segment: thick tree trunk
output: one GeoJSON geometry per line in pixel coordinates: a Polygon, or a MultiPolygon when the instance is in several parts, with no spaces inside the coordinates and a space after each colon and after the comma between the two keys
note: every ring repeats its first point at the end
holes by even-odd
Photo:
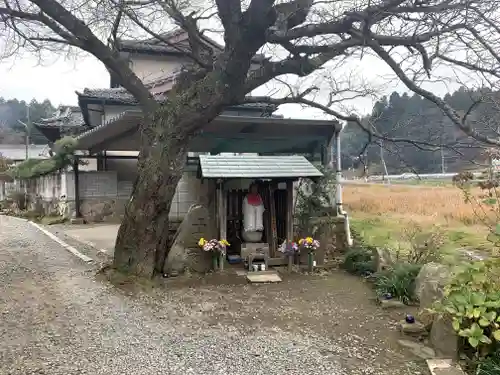
{"type": "Polygon", "coordinates": [[[187,136],[176,130],[172,123],[176,120],[168,116],[155,120],[143,134],[143,148],[139,157],[138,168],[138,174],[130,200],[126,206],[125,215],[119,230],[115,246],[114,267],[123,272],[145,277],[151,277],[156,273],[161,273],[168,253],[169,223],[169,213],[177,185],[181,178],[186,161],[189,140],[187,136]]]}
{"type": "Polygon", "coordinates": [[[125,210],[125,216],[120,227],[115,246],[114,267],[124,272],[146,277],[163,272],[164,264],[168,253],[169,223],[168,216],[177,185],[182,176],[186,160],[190,139],[209,122],[217,116],[225,106],[242,99],[245,94],[243,87],[251,56],[238,65],[240,76],[215,71],[208,74],[202,71],[187,72],[179,77],[175,86],[171,91],[167,102],[146,114],[148,124],[142,126],[141,147],[138,166],[138,175],[131,198],[125,210]]]}

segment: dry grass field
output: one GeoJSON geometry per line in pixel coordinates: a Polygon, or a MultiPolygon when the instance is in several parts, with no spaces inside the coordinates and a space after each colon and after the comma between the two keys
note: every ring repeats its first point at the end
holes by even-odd
{"type": "MultiPolygon", "coordinates": [[[[485,215],[490,215],[489,210],[483,212],[484,205],[466,203],[463,192],[455,186],[409,185],[380,185],[346,185],[344,191],[344,200],[346,207],[352,218],[353,228],[361,234],[367,242],[379,246],[387,246],[393,248],[404,248],[409,246],[408,231],[416,227],[421,227],[423,231],[443,233],[446,249],[468,248],[481,251],[491,251],[493,246],[486,238],[488,233],[487,227],[484,223],[485,215]]],[[[481,201],[479,189],[473,193],[481,201]]]]}

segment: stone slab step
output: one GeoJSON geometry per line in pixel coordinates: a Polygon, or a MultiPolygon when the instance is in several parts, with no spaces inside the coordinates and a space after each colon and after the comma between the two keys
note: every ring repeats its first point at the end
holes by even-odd
{"type": "Polygon", "coordinates": [[[380,297],[382,298],[378,298],[378,303],[380,304],[383,309],[392,309],[403,308],[407,306],[404,303],[397,299],[387,299],[380,297]]]}
{"type": "Polygon", "coordinates": [[[274,283],[281,282],[282,280],[277,273],[273,272],[265,271],[258,271],[256,272],[249,272],[246,277],[249,282],[252,283],[274,283]]]}
{"type": "Polygon", "coordinates": [[[413,354],[421,358],[426,360],[429,359],[434,359],[436,355],[435,351],[433,349],[422,344],[414,341],[401,339],[402,340],[398,340],[399,345],[410,350],[413,354]]]}
{"type": "Polygon", "coordinates": [[[457,363],[450,359],[428,359],[427,362],[428,368],[432,375],[465,375],[465,373],[460,367],[457,363]]]}
{"type": "Polygon", "coordinates": [[[424,324],[417,321],[413,323],[407,323],[406,320],[401,320],[399,323],[400,331],[405,334],[412,335],[418,335],[425,334],[427,333],[426,328],[424,324]]]}

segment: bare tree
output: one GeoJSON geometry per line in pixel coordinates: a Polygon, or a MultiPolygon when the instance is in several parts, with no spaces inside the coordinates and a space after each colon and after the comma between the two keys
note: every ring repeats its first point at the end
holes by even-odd
{"type": "MultiPolygon", "coordinates": [[[[85,51],[99,59],[141,106],[144,113],[138,170],[139,174],[117,238],[114,265],[128,272],[148,276],[162,271],[168,251],[168,215],[176,187],[182,175],[190,140],[226,106],[243,103],[253,90],[280,76],[287,75],[306,77],[324,66],[344,64],[368,54],[383,60],[409,89],[435,103],[463,132],[484,142],[500,145],[500,141],[477,132],[469,123],[444,101],[421,85],[424,76],[432,77],[433,65],[441,63],[480,74],[488,82],[497,78],[500,59],[498,55],[498,16],[499,0],[361,0],[339,1],[290,0],[285,2],[270,0],[217,0],[213,3],[182,0],[101,0],[97,1],[61,0],[0,0],[0,32],[6,56],[17,53],[22,49],[38,52],[62,50],[64,46],[85,51]],[[162,32],[173,23],[188,32],[190,48],[184,52],[192,62],[177,79],[167,101],[158,102],[117,51],[116,42],[121,34],[141,32],[163,43],[162,32]],[[220,48],[205,42],[204,27],[223,32],[224,46],[220,48]],[[254,57],[258,53],[272,50],[273,56],[257,61],[254,57]]],[[[321,104],[334,116],[344,121],[355,118],[321,104]]],[[[283,99],[314,105],[307,92],[299,97],[283,99]]]]}

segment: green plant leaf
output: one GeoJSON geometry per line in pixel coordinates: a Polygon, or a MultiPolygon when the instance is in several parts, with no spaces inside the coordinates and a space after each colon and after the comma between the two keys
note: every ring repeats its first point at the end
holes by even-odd
{"type": "Polygon", "coordinates": [[[500,342],[500,330],[495,330],[493,333],[493,337],[495,340],[500,342]]]}
{"type": "Polygon", "coordinates": [[[445,311],[453,315],[457,314],[459,312],[452,306],[446,306],[445,309],[445,311]]]}
{"type": "Polygon", "coordinates": [[[488,198],[481,201],[486,205],[487,205],[491,206],[496,204],[497,200],[494,198],[488,198]]]}
{"type": "Polygon", "coordinates": [[[478,308],[474,308],[473,311],[473,317],[477,319],[478,318],[481,316],[481,310],[478,308]]]}
{"type": "Polygon", "coordinates": [[[490,344],[492,343],[492,340],[488,337],[484,335],[482,335],[479,340],[481,343],[490,344]]]}
{"type": "Polygon", "coordinates": [[[500,235],[500,223],[497,223],[495,227],[495,233],[499,235],[500,235]]]}
{"type": "Polygon", "coordinates": [[[474,337],[469,337],[468,340],[469,344],[474,348],[476,348],[479,344],[479,339],[478,339],[474,337]]]}
{"type": "Polygon", "coordinates": [[[471,295],[471,301],[474,306],[480,306],[484,305],[486,298],[486,296],[482,293],[476,292],[471,295]]]}
{"type": "Polygon", "coordinates": [[[470,331],[472,336],[476,337],[480,337],[483,333],[483,329],[476,323],[473,323],[471,326],[470,331]]]}
{"type": "Polygon", "coordinates": [[[487,311],[489,312],[484,312],[482,315],[482,317],[490,322],[494,321],[497,316],[497,315],[496,311],[487,311]]]}
{"type": "Polygon", "coordinates": [[[458,294],[452,297],[455,297],[453,298],[457,303],[462,304],[467,304],[467,300],[466,297],[460,294],[458,294]]]}
{"type": "Polygon", "coordinates": [[[464,330],[460,330],[458,333],[459,336],[464,337],[468,337],[472,334],[470,334],[470,329],[466,329],[464,330]]]}
{"type": "Polygon", "coordinates": [[[474,316],[474,311],[473,307],[469,306],[467,306],[465,314],[466,317],[472,319],[474,316]]]}
{"type": "Polygon", "coordinates": [[[460,329],[460,321],[459,323],[458,319],[454,319],[452,322],[452,326],[454,330],[458,332],[460,329]]]}
{"type": "Polygon", "coordinates": [[[486,327],[490,325],[490,321],[483,318],[481,318],[478,322],[481,327],[486,327]]]}
{"type": "Polygon", "coordinates": [[[497,301],[487,301],[485,302],[485,306],[489,308],[500,308],[500,300],[495,300],[497,301]]]}

